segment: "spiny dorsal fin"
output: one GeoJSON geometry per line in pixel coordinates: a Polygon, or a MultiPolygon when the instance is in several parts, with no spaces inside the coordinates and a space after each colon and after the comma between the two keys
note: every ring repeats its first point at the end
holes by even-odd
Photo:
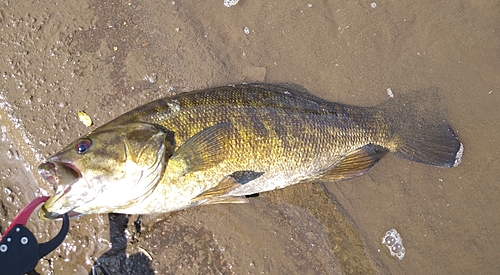
{"type": "Polygon", "coordinates": [[[194,203],[205,204],[228,203],[246,203],[247,201],[246,197],[232,196],[222,196],[242,185],[236,181],[236,179],[231,176],[226,176],[219,182],[217,186],[203,192],[191,200],[194,203]]]}
{"type": "Polygon", "coordinates": [[[183,166],[183,173],[186,174],[186,173],[198,171],[206,169],[218,164],[226,157],[224,153],[226,144],[231,136],[231,133],[235,131],[234,127],[229,123],[220,123],[205,129],[196,134],[190,138],[183,144],[179,148],[173,155],[171,159],[178,162],[179,164],[183,166]]]}
{"type": "Polygon", "coordinates": [[[330,170],[325,173],[319,178],[324,180],[333,181],[342,180],[352,178],[363,175],[365,173],[374,165],[379,161],[380,157],[376,152],[370,145],[366,145],[353,151],[348,154],[343,158],[330,170]]]}

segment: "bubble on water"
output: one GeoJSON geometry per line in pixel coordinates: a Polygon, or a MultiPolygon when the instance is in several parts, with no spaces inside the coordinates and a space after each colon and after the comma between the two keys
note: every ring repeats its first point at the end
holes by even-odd
{"type": "Polygon", "coordinates": [[[396,242],[396,238],[395,238],[392,236],[388,236],[383,240],[383,244],[385,244],[389,246],[391,246],[395,244],[396,242]]]}
{"type": "Polygon", "coordinates": [[[403,247],[400,243],[398,243],[394,244],[391,248],[391,251],[395,253],[398,253],[402,251],[403,247]]]}
{"type": "Polygon", "coordinates": [[[396,257],[400,260],[404,259],[405,253],[405,249],[403,245],[402,239],[400,235],[395,229],[390,229],[392,230],[387,231],[382,239],[382,244],[386,246],[389,250],[391,256],[396,257]]]}

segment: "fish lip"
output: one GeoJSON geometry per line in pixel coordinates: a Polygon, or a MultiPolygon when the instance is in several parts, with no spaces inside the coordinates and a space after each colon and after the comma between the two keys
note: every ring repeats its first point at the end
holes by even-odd
{"type": "Polygon", "coordinates": [[[63,190],[57,190],[56,195],[61,194],[58,199],[71,190],[72,185],[82,178],[82,173],[73,163],[56,158],[58,157],[53,157],[46,162],[41,164],[38,169],[39,175],[45,180],[51,184],[57,187],[61,185],[65,186],[63,190]],[[72,178],[67,182],[61,182],[61,173],[65,173],[64,179],[68,179],[68,175],[72,178]]]}
{"type": "MultiPolygon", "coordinates": [[[[39,175],[50,184],[56,187],[57,190],[55,195],[40,208],[39,213],[39,217],[43,220],[48,220],[61,219],[64,213],[55,212],[48,209],[49,208],[62,198],[71,190],[72,186],[82,178],[82,173],[73,163],[59,159],[56,155],[46,162],[41,164],[38,168],[39,175]]],[[[70,210],[68,212],[69,217],[75,217],[83,214],[70,210]]]]}
{"type": "MultiPolygon", "coordinates": [[[[48,211],[45,206],[44,204],[40,209],[39,212],[39,217],[43,220],[53,220],[57,219],[58,220],[62,219],[62,216],[63,214],[55,212],[48,211]]],[[[84,214],[74,211],[70,211],[65,214],[68,214],[69,218],[74,218],[82,215],[84,214]]]]}

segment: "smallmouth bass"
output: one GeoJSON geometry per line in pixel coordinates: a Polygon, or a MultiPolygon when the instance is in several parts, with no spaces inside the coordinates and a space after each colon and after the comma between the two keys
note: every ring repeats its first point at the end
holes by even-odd
{"type": "Polygon", "coordinates": [[[392,99],[375,107],[359,107],[330,102],[287,86],[267,84],[242,84],[188,92],[157,100],[128,112],[81,137],[39,166],[39,173],[47,182],[58,185],[56,194],[49,199],[40,210],[41,218],[52,219],[71,211],[84,214],[107,213],[145,214],[170,212],[198,205],[221,203],[244,203],[248,199],[244,196],[285,187],[302,181],[321,178],[330,182],[364,175],[380,158],[381,154],[388,151],[401,158],[440,167],[452,167],[460,164],[463,147],[448,124],[440,118],[424,119],[421,112],[433,112],[415,106],[413,101],[392,99]]]}

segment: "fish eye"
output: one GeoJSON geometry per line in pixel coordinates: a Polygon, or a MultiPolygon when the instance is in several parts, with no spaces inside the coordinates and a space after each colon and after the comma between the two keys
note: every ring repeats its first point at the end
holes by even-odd
{"type": "Polygon", "coordinates": [[[84,154],[85,153],[91,148],[92,144],[92,143],[90,139],[82,139],[77,142],[76,142],[75,146],[75,150],[80,154],[84,154]]]}

